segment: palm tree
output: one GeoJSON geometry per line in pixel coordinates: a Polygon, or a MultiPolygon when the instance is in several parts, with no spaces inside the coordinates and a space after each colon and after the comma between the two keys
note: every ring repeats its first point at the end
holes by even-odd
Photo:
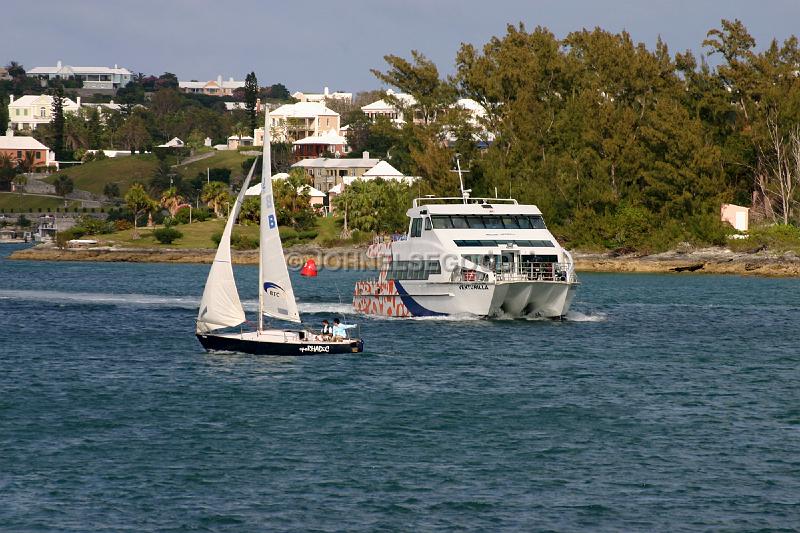
{"type": "Polygon", "coordinates": [[[165,190],[162,195],[160,201],[161,205],[169,211],[170,215],[174,217],[177,212],[180,208],[184,201],[183,197],[178,194],[177,188],[173,186],[165,190]]]}
{"type": "Polygon", "coordinates": [[[230,204],[230,194],[225,183],[217,181],[211,181],[204,185],[201,198],[208,206],[212,208],[216,216],[221,216],[223,207],[230,204]]]}

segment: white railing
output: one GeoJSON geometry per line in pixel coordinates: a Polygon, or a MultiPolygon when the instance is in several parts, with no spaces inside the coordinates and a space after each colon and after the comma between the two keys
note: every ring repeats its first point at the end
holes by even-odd
{"type": "MultiPolygon", "coordinates": [[[[494,273],[496,281],[536,281],[559,282],[577,282],[572,261],[563,263],[541,262],[521,262],[516,269],[510,264],[498,265],[494,273]]],[[[489,275],[478,271],[461,268],[453,271],[451,281],[455,283],[488,282],[489,275]]]]}

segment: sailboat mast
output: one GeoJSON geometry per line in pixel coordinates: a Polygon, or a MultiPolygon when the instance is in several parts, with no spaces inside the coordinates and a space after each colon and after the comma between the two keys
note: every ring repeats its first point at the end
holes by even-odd
{"type": "Polygon", "coordinates": [[[265,233],[262,229],[268,226],[267,211],[265,208],[265,199],[267,195],[267,180],[271,180],[271,139],[269,119],[269,106],[265,105],[265,115],[263,144],[261,192],[259,252],[259,284],[258,288],[259,300],[258,323],[258,332],[263,331],[264,304],[264,285],[265,281],[264,276],[263,253],[260,252],[265,248],[265,233]]]}

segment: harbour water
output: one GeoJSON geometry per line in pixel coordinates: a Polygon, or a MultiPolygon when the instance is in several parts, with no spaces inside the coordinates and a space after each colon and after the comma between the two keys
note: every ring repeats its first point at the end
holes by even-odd
{"type": "MultiPolygon", "coordinates": [[[[359,323],[367,346],[364,354],[332,357],[278,358],[203,353],[193,334],[196,307],[208,269],[204,265],[19,262],[4,259],[15,246],[0,247],[0,529],[7,531],[371,531],[383,530],[557,531],[790,531],[800,527],[800,347],[800,280],[684,275],[584,275],[570,321],[437,319],[395,320],[349,315],[352,284],[365,273],[323,271],[317,279],[294,278],[302,314],[311,323],[338,316],[359,323]]],[[[256,267],[238,268],[240,290],[251,312],[256,294],[256,267]]]]}

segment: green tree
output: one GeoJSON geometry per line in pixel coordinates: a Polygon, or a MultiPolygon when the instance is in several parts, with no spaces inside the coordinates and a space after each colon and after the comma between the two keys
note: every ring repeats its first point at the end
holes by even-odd
{"type": "Polygon", "coordinates": [[[225,207],[231,206],[231,196],[226,184],[218,181],[212,181],[207,183],[203,187],[201,197],[202,201],[206,203],[214,212],[217,217],[223,216],[225,207]]]}
{"type": "Polygon", "coordinates": [[[54,185],[55,189],[57,195],[62,196],[66,201],[66,196],[71,193],[74,189],[74,182],[69,176],[62,174],[55,177],[54,185]]]}
{"type": "Polygon", "coordinates": [[[160,200],[161,206],[167,209],[170,215],[174,217],[180,207],[184,203],[184,199],[178,192],[177,187],[170,187],[163,192],[160,200]]]}
{"type": "Polygon", "coordinates": [[[51,124],[54,136],[52,147],[57,159],[62,160],[65,156],[64,152],[65,144],[65,127],[64,104],[64,94],[63,87],[60,83],[56,83],[53,88],[51,95],[53,99],[52,108],[52,117],[51,124]]]}
{"type": "Polygon", "coordinates": [[[126,205],[133,215],[134,221],[134,233],[136,236],[137,224],[138,218],[142,215],[151,212],[157,208],[157,204],[147,193],[141,183],[133,183],[124,197],[126,205]]]}
{"type": "Polygon", "coordinates": [[[105,184],[103,191],[103,194],[108,198],[112,199],[120,197],[120,190],[119,185],[115,182],[110,182],[105,184]]]}
{"type": "Polygon", "coordinates": [[[392,96],[386,96],[387,101],[400,108],[408,108],[411,112],[410,121],[416,111],[425,124],[431,123],[439,112],[443,111],[447,106],[455,101],[456,92],[452,85],[440,79],[439,73],[435,64],[418,51],[412,49],[411,53],[413,63],[403,58],[388,54],[384,58],[391,68],[384,73],[376,69],[370,70],[378,79],[413,96],[416,102],[410,105],[392,96]]]}
{"type": "Polygon", "coordinates": [[[257,127],[257,116],[256,109],[259,90],[257,79],[255,72],[251,72],[246,77],[244,91],[245,107],[248,113],[249,125],[249,131],[252,133],[257,127]]]}
{"type": "Polygon", "coordinates": [[[135,113],[127,119],[119,130],[119,135],[122,146],[127,149],[133,152],[137,150],[142,151],[149,145],[152,144],[152,138],[149,133],[144,119],[135,113]]]}

